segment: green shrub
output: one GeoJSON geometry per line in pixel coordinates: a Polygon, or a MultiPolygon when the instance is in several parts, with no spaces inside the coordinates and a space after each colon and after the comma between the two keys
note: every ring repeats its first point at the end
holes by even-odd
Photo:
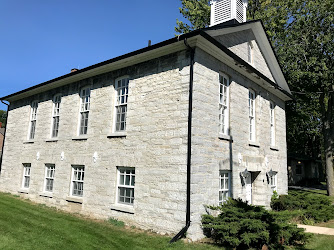
{"type": "Polygon", "coordinates": [[[274,213],[268,211],[262,207],[249,205],[241,200],[240,199],[236,200],[231,199],[220,207],[209,207],[212,209],[220,211],[219,216],[205,215],[202,216],[202,225],[204,234],[209,238],[211,238],[217,243],[221,244],[226,247],[241,249],[247,249],[252,248],[261,249],[264,244],[277,248],[279,244],[284,245],[295,245],[299,243],[305,243],[307,239],[307,235],[303,232],[304,230],[296,227],[296,225],[288,225],[281,217],[278,221],[275,217],[274,213]]]}
{"type": "Polygon", "coordinates": [[[312,224],[316,222],[325,222],[331,219],[334,219],[334,207],[331,203],[330,198],[324,195],[315,194],[299,191],[289,191],[289,195],[282,195],[278,197],[272,197],[271,204],[271,208],[275,211],[286,211],[300,210],[299,220],[307,224],[312,224]]]}

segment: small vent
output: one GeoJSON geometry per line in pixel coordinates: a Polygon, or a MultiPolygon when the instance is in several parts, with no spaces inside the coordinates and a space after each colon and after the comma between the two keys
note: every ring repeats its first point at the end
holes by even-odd
{"type": "Polygon", "coordinates": [[[217,1],[215,8],[214,19],[215,19],[215,23],[219,23],[227,19],[230,19],[231,17],[231,1],[229,0],[219,0],[221,1],[217,1]]]}
{"type": "Polygon", "coordinates": [[[240,23],[244,21],[244,16],[243,5],[243,1],[241,0],[236,0],[236,17],[237,21],[241,22],[240,23]]]}

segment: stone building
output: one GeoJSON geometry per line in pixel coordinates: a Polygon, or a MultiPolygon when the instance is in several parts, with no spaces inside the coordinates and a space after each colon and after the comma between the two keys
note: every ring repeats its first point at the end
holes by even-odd
{"type": "Polygon", "coordinates": [[[241,198],[253,204],[268,206],[274,189],[280,194],[287,193],[287,170],[285,112],[285,102],[291,99],[290,91],[261,22],[257,21],[238,23],[232,20],[188,33],[107,61],[82,69],[1,98],[9,102],[7,127],[0,180],[0,190],[18,194],[37,202],[99,218],[115,218],[144,229],[151,229],[160,233],[174,234],[182,230],[188,230],[187,237],[195,240],[203,237],[200,222],[201,215],[206,212],[205,205],[217,205],[223,203],[228,197],[241,198]]]}

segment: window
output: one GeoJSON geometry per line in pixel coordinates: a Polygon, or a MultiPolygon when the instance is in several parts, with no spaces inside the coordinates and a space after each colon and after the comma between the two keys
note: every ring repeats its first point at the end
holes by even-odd
{"type": "Polygon", "coordinates": [[[118,167],[118,203],[122,204],[133,205],[134,201],[134,196],[135,176],[135,168],[123,167],[118,167]]]}
{"type": "Polygon", "coordinates": [[[52,135],[51,133],[52,138],[58,137],[59,124],[60,106],[61,101],[61,97],[60,95],[56,95],[53,100],[53,104],[52,123],[52,135]]]}
{"type": "Polygon", "coordinates": [[[255,92],[251,90],[249,90],[249,140],[251,141],[255,141],[255,92]]]}
{"type": "Polygon", "coordinates": [[[230,172],[226,171],[220,171],[220,176],[219,181],[220,179],[219,190],[219,205],[221,205],[225,202],[227,201],[227,200],[230,196],[230,172]]]}
{"type": "Polygon", "coordinates": [[[127,78],[124,78],[116,80],[115,89],[116,94],[115,111],[115,122],[114,131],[117,132],[121,132],[126,130],[126,121],[127,109],[128,91],[129,79],[127,78]]]}
{"type": "Polygon", "coordinates": [[[73,196],[77,196],[82,197],[83,195],[84,176],[84,172],[85,168],[84,166],[80,166],[74,165],[76,166],[72,166],[72,176],[71,195],[73,196]]]}
{"type": "Polygon", "coordinates": [[[228,135],[229,113],[228,107],[229,105],[229,96],[228,98],[229,92],[229,79],[226,75],[222,74],[221,73],[219,77],[220,87],[219,107],[219,128],[220,126],[219,132],[223,134],[228,135]]]}
{"type": "Polygon", "coordinates": [[[296,167],[296,175],[302,175],[302,165],[301,164],[297,164],[296,167]]]}
{"type": "Polygon", "coordinates": [[[33,101],[31,104],[31,109],[30,124],[29,135],[29,139],[33,140],[35,136],[36,123],[37,117],[37,113],[38,103],[37,101],[33,101]]]}
{"type": "Polygon", "coordinates": [[[276,173],[274,174],[273,175],[269,177],[270,184],[272,191],[277,191],[277,175],[276,173]]]}
{"type": "Polygon", "coordinates": [[[247,58],[249,63],[252,64],[253,64],[253,45],[251,41],[250,40],[247,44],[247,58]]]}
{"type": "Polygon", "coordinates": [[[275,144],[275,104],[272,102],[270,102],[270,142],[273,147],[275,144]]]}
{"type": "Polygon", "coordinates": [[[24,164],[23,165],[23,176],[22,187],[25,188],[29,188],[30,184],[30,177],[31,169],[31,165],[30,163],[26,163],[24,164]]]}
{"type": "Polygon", "coordinates": [[[81,100],[80,103],[80,118],[79,135],[85,135],[87,134],[88,124],[88,119],[90,107],[90,88],[88,87],[82,89],[80,95],[81,100]]]}
{"type": "Polygon", "coordinates": [[[47,192],[53,192],[54,177],[55,173],[55,165],[53,164],[46,164],[45,173],[45,186],[44,190],[47,192]]]}

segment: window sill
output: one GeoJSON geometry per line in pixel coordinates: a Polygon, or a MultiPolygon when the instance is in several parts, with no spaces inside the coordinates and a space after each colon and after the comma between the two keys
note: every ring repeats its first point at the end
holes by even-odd
{"type": "Polygon", "coordinates": [[[248,142],[249,146],[254,147],[260,148],[260,146],[258,142],[250,141],[248,142]]]}
{"type": "Polygon", "coordinates": [[[115,133],[111,133],[106,136],[109,138],[122,137],[126,137],[127,133],[125,132],[113,132],[115,133]]]}
{"type": "Polygon", "coordinates": [[[228,141],[233,142],[233,138],[229,135],[227,135],[219,133],[218,137],[219,139],[228,141]]]}
{"type": "Polygon", "coordinates": [[[83,202],[83,198],[81,197],[67,196],[66,199],[66,201],[76,203],[82,204],[83,202]]]}
{"type": "Polygon", "coordinates": [[[22,144],[31,144],[35,142],[34,140],[27,140],[22,142],[24,143],[22,144]]]}
{"type": "Polygon", "coordinates": [[[270,148],[271,150],[275,151],[279,151],[278,147],[276,146],[271,145],[270,148]]]}
{"type": "Polygon", "coordinates": [[[18,190],[18,193],[23,193],[28,194],[29,193],[29,189],[26,189],[22,188],[18,190]]]}
{"type": "Polygon", "coordinates": [[[53,198],[53,193],[49,192],[40,192],[39,195],[43,197],[52,198],[53,198]]]}
{"type": "Polygon", "coordinates": [[[111,205],[111,210],[115,210],[115,211],[127,213],[132,214],[134,214],[135,210],[134,212],[134,207],[131,205],[124,205],[118,204],[115,204],[111,205]]]}
{"type": "Polygon", "coordinates": [[[45,142],[56,142],[59,140],[56,138],[52,138],[50,139],[46,139],[45,142]]]}
{"type": "Polygon", "coordinates": [[[81,136],[76,136],[72,137],[72,140],[87,140],[88,138],[88,136],[86,135],[79,135],[81,136]]]}

